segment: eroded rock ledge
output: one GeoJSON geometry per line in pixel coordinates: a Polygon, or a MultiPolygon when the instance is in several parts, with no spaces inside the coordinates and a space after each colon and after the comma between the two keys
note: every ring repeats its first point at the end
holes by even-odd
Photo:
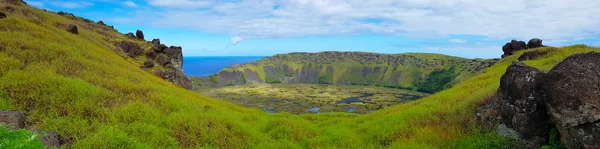
{"type": "Polygon", "coordinates": [[[557,127],[561,141],[567,148],[600,148],[600,60],[600,53],[592,52],[572,55],[557,65],[546,74],[521,62],[513,62],[502,77],[497,94],[490,102],[482,106],[478,111],[478,119],[485,125],[491,128],[495,128],[502,135],[523,141],[526,148],[537,148],[548,143],[548,133],[552,127],[557,127]]]}

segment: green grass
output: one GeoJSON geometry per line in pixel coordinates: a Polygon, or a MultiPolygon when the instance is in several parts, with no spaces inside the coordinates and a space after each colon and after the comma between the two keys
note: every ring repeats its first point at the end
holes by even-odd
{"type": "Polygon", "coordinates": [[[11,126],[7,125],[0,125],[0,148],[15,149],[24,149],[39,148],[43,148],[43,146],[42,142],[37,139],[38,134],[33,133],[27,130],[22,129],[18,130],[10,130],[11,126]]]}
{"type": "MultiPolygon", "coordinates": [[[[484,100],[494,94],[499,86],[499,79],[510,63],[523,53],[518,52],[479,74],[463,81],[453,87],[420,100],[383,109],[370,114],[361,115],[342,113],[332,113],[316,115],[296,115],[284,113],[270,114],[254,109],[245,108],[201,95],[178,87],[139,68],[140,62],[115,51],[111,41],[128,39],[121,34],[68,18],[29,7],[16,7],[18,13],[8,13],[8,18],[0,19],[0,100],[0,107],[4,110],[18,110],[27,115],[27,123],[36,128],[57,132],[71,140],[72,148],[300,148],[511,148],[510,141],[481,129],[475,121],[475,108],[484,100]],[[71,34],[54,25],[58,23],[63,24],[75,23],[81,26],[79,35],[71,34]]],[[[550,54],[541,59],[527,62],[527,64],[546,71],[571,54],[600,50],[582,45],[561,48],[542,48],[536,50],[550,50],[550,54]]],[[[16,135],[17,140],[27,140],[25,135],[16,135]]]]}

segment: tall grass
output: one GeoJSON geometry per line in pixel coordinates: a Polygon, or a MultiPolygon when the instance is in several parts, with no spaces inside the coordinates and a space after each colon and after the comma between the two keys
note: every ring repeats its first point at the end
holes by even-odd
{"type": "MultiPolygon", "coordinates": [[[[129,40],[115,31],[33,8],[20,7],[6,19],[0,19],[0,110],[21,110],[27,117],[27,124],[45,131],[54,131],[68,138],[73,148],[296,148],[509,148],[509,141],[479,128],[475,121],[475,109],[482,100],[494,94],[499,85],[499,79],[509,64],[523,52],[504,59],[499,63],[475,76],[449,89],[420,100],[388,108],[365,115],[334,113],[314,115],[294,115],[286,113],[268,114],[256,109],[242,108],[226,102],[206,97],[173,85],[139,68],[143,58],[129,58],[114,48],[112,41],[129,40]],[[80,34],[70,34],[55,24],[77,24],[80,28],[80,34]]],[[[568,55],[589,51],[600,51],[600,49],[578,45],[561,48],[543,48],[537,50],[552,50],[549,55],[539,60],[525,62],[546,71],[568,55]]]]}

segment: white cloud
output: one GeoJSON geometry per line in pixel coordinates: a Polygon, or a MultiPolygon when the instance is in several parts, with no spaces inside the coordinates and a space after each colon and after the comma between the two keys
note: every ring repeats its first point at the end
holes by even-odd
{"type": "Polygon", "coordinates": [[[449,42],[456,43],[460,43],[460,44],[469,42],[467,40],[459,39],[452,39],[450,40],[449,41],[449,42]]]}
{"type": "Polygon", "coordinates": [[[206,0],[149,0],[148,2],[150,5],[163,7],[180,8],[200,8],[209,6],[211,3],[210,1],[206,0]]]}
{"type": "Polygon", "coordinates": [[[94,4],[90,2],[84,1],[52,1],[54,2],[49,2],[53,5],[64,8],[70,9],[74,9],[85,8],[91,6],[95,5],[94,4]]]}
{"type": "Polygon", "coordinates": [[[135,3],[131,1],[127,1],[123,2],[123,5],[130,7],[135,7],[139,6],[135,3]]]}
{"type": "Polygon", "coordinates": [[[381,0],[364,1],[360,0],[266,0],[258,2],[253,0],[231,1],[201,0],[148,0],[149,5],[156,7],[150,10],[137,11],[137,16],[133,19],[144,19],[136,22],[148,22],[155,26],[194,29],[210,32],[227,34],[253,38],[270,37],[290,37],[320,35],[348,35],[369,33],[393,35],[422,36],[469,35],[485,36],[491,38],[507,38],[528,39],[534,37],[545,39],[572,39],[582,37],[598,36],[600,32],[600,8],[600,1],[578,0],[491,0],[487,1],[471,0],[381,0]]]}
{"type": "Polygon", "coordinates": [[[236,36],[231,38],[232,44],[233,45],[235,46],[236,45],[240,42],[243,41],[243,38],[239,37],[240,36],[236,36]]]}

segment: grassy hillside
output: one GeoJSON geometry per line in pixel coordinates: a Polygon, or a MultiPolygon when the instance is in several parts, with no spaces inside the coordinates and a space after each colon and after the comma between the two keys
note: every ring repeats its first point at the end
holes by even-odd
{"type": "Polygon", "coordinates": [[[497,62],[497,60],[467,59],[438,54],[418,53],[394,54],[384,54],[361,52],[320,52],[318,53],[300,53],[280,54],[254,62],[241,65],[236,65],[222,70],[218,73],[203,79],[200,77],[195,80],[199,86],[209,87],[214,86],[225,86],[252,83],[300,83],[323,84],[362,85],[372,85],[396,88],[413,89],[431,93],[439,91],[473,75],[481,70],[485,69],[497,62]],[[436,75],[436,72],[444,72],[444,76],[436,75]]]}
{"type": "MultiPolygon", "coordinates": [[[[55,25],[72,23],[85,26],[81,20],[75,20],[26,6],[13,6],[17,11],[8,13],[8,18],[0,19],[0,110],[18,110],[26,115],[29,126],[48,131],[55,131],[69,139],[72,148],[225,148],[507,148],[507,140],[497,137],[492,133],[483,132],[474,121],[476,105],[492,95],[499,86],[499,79],[509,64],[523,53],[518,52],[479,74],[451,88],[418,101],[403,104],[363,115],[340,113],[314,115],[268,114],[257,109],[242,108],[229,103],[206,97],[178,87],[139,68],[139,61],[125,57],[123,53],[114,51],[110,41],[116,37],[124,41],[124,36],[113,31],[107,31],[89,27],[81,27],[79,35],[72,34],[55,25]]],[[[551,50],[543,59],[525,62],[546,71],[571,54],[592,51],[600,51],[600,49],[578,45],[561,48],[545,48],[536,50],[551,50]]],[[[0,4],[3,9],[7,4],[0,4]]]]}

